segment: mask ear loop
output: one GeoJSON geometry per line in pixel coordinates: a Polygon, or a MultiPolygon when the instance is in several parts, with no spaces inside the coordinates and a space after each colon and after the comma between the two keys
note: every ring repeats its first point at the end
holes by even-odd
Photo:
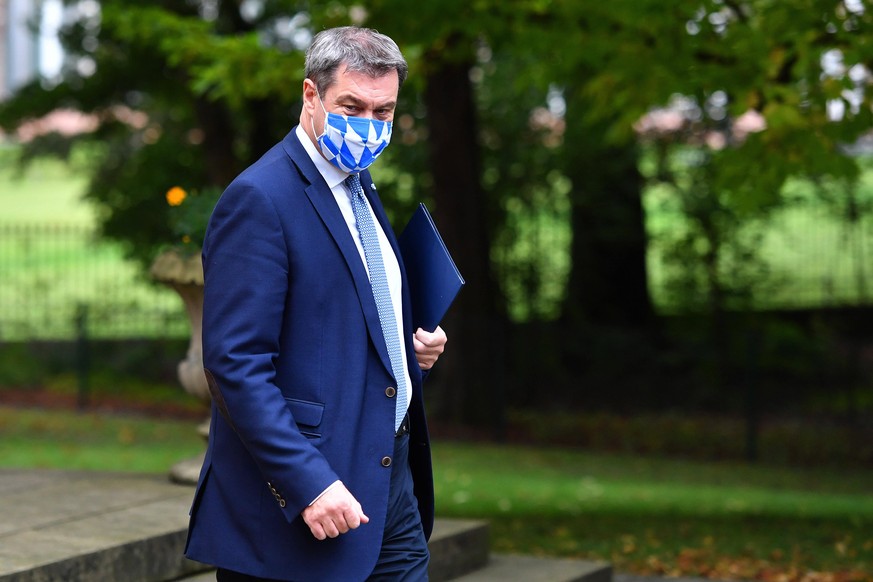
{"type": "Polygon", "coordinates": [[[324,106],[323,101],[316,86],[315,88],[317,96],[322,109],[325,115],[324,125],[323,130],[321,134],[317,134],[314,125],[314,116],[311,116],[310,121],[313,134],[316,136],[316,141],[322,137],[326,135],[327,121],[328,114],[324,106]]]}

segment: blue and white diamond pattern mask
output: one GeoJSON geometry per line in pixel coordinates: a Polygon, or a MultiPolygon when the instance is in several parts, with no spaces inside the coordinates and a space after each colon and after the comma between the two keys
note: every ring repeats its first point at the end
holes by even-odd
{"type": "MultiPolygon", "coordinates": [[[[389,144],[392,131],[392,123],[368,118],[349,116],[327,112],[319,95],[319,100],[325,113],[324,132],[316,138],[322,153],[328,161],[345,172],[356,173],[368,168],[389,144]]],[[[313,120],[313,134],[315,132],[313,120]]]]}

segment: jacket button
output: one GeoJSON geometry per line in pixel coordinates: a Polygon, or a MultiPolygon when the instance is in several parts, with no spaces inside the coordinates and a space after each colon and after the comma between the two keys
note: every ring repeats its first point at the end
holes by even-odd
{"type": "Polygon", "coordinates": [[[385,391],[385,395],[390,398],[392,398],[396,396],[396,390],[394,387],[388,386],[385,391]]]}
{"type": "Polygon", "coordinates": [[[392,461],[391,457],[386,456],[382,458],[381,463],[382,466],[387,468],[388,466],[389,468],[392,463],[392,461]]]}

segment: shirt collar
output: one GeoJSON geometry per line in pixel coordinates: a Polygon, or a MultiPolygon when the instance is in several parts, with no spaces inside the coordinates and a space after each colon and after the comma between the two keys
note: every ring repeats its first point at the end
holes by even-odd
{"type": "Polygon", "coordinates": [[[306,133],[304,129],[298,124],[295,132],[299,140],[310,157],[329,188],[332,190],[344,181],[350,175],[331,164],[325,159],[316,148],[312,141],[306,133]]]}

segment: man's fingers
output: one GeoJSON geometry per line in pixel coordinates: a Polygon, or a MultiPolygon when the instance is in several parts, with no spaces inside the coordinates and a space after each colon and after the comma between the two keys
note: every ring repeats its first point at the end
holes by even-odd
{"type": "Polygon", "coordinates": [[[338,520],[332,520],[327,518],[322,522],[316,522],[309,527],[315,538],[319,540],[324,540],[328,538],[335,538],[342,534],[348,533],[350,530],[358,528],[361,524],[365,524],[369,522],[369,518],[359,510],[349,510],[338,520]]]}
{"type": "Polygon", "coordinates": [[[369,518],[364,514],[360,504],[342,484],[328,491],[312,505],[306,508],[302,513],[303,518],[309,527],[314,537],[319,540],[336,537],[369,522],[369,518]]]}
{"type": "Polygon", "coordinates": [[[444,331],[441,327],[437,327],[434,332],[429,332],[419,327],[414,334],[414,339],[423,345],[429,348],[436,348],[442,351],[443,347],[447,342],[447,337],[444,331]]]}
{"type": "Polygon", "coordinates": [[[345,523],[347,527],[347,531],[350,529],[356,529],[360,524],[360,517],[356,511],[351,510],[344,513],[345,523]]]}
{"type": "Polygon", "coordinates": [[[429,369],[434,365],[444,350],[447,342],[447,337],[444,331],[438,326],[435,331],[431,333],[426,331],[419,327],[413,337],[414,348],[419,367],[423,369],[429,369]]]}
{"type": "Polygon", "coordinates": [[[349,528],[350,529],[355,529],[361,525],[369,522],[369,518],[362,512],[360,505],[356,507],[351,508],[344,513],[344,517],[349,528]]]}
{"type": "Polygon", "coordinates": [[[342,533],[346,533],[340,531],[335,522],[331,520],[327,520],[322,526],[327,537],[332,538],[338,537],[342,533]]]}
{"type": "Polygon", "coordinates": [[[327,537],[321,524],[316,522],[317,523],[310,524],[310,530],[312,534],[317,540],[321,541],[326,539],[327,537]]]}

